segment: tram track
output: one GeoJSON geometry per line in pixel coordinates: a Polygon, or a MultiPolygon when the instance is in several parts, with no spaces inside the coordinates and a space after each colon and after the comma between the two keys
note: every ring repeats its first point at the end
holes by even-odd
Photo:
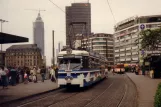
{"type": "Polygon", "coordinates": [[[102,93],[95,98],[84,106],[85,107],[86,107],[91,104],[94,100],[96,100],[106,92],[107,90],[108,89],[112,86],[114,82],[113,81],[110,85],[110,87],[109,85],[105,91],[102,92],[104,93],[102,93]]]}
{"type": "Polygon", "coordinates": [[[110,88],[112,85],[114,81],[113,79],[108,79],[104,81],[103,81],[99,84],[97,84],[97,85],[93,87],[88,90],[84,91],[86,92],[81,92],[75,96],[73,96],[67,100],[65,100],[59,103],[55,104],[54,104],[51,106],[49,107],[61,107],[59,106],[66,107],[83,107],[89,103],[94,99],[104,92],[107,88],[108,87],[110,88]]]}
{"type": "Polygon", "coordinates": [[[122,94],[125,90],[124,89],[124,83],[123,85],[124,81],[123,82],[122,77],[116,80],[115,81],[112,86],[103,92],[99,97],[88,103],[85,107],[117,107],[118,102],[122,101],[121,100],[122,94]]]}

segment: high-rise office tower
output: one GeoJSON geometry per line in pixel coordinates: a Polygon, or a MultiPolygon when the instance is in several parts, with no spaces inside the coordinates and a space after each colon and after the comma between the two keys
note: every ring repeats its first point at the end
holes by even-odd
{"type": "Polygon", "coordinates": [[[42,56],[46,56],[44,54],[44,23],[40,15],[40,13],[38,13],[38,15],[35,21],[34,23],[33,21],[33,30],[34,40],[34,44],[37,44],[37,47],[41,49],[41,52],[42,56]]]}
{"type": "Polygon", "coordinates": [[[72,5],[71,6],[67,6],[66,9],[66,45],[70,45],[70,42],[73,41],[73,37],[71,38],[69,38],[69,33],[72,32],[72,36],[74,36],[82,34],[85,36],[90,35],[91,33],[91,4],[89,3],[72,3],[72,5]],[[73,25],[73,26],[72,30],[73,29],[75,30],[73,31],[69,28],[72,28],[70,26],[71,22],[86,22],[86,26],[86,30],[82,30],[85,29],[85,26],[83,29],[83,25],[81,24],[77,24],[73,25]]]}

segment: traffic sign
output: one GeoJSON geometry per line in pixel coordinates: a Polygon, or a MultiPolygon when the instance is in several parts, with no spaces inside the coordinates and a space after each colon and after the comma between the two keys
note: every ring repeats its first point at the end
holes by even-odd
{"type": "Polygon", "coordinates": [[[143,24],[141,24],[140,27],[140,29],[143,29],[141,30],[145,29],[145,25],[143,24]]]}

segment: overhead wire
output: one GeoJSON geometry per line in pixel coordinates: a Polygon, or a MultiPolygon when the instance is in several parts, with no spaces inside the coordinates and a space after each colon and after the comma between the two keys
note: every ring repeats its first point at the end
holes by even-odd
{"type": "Polygon", "coordinates": [[[51,0],[48,0],[60,10],[65,13],[65,11],[56,4],[51,0]]]}
{"type": "Polygon", "coordinates": [[[116,24],[116,20],[114,15],[112,9],[108,0],[106,0],[109,7],[109,8],[114,20],[115,25],[116,24]]]}
{"type": "MultiPolygon", "coordinates": [[[[49,0],[51,3],[64,13],[68,16],[68,14],[61,8],[51,0],[49,0]]],[[[73,16],[72,19],[75,19],[73,16]]],[[[76,40],[76,42],[77,42],[77,41],[76,40]]]]}

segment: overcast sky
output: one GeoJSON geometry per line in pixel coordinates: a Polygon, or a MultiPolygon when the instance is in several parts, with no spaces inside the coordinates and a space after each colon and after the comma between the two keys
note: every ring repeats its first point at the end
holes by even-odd
{"type": "MultiPolygon", "coordinates": [[[[65,44],[66,37],[65,36],[65,14],[56,7],[48,0],[0,0],[0,19],[4,19],[9,21],[8,23],[4,23],[3,26],[3,32],[17,35],[30,38],[29,39],[29,43],[33,43],[33,22],[36,18],[38,13],[37,11],[24,10],[27,9],[43,9],[47,10],[45,12],[41,12],[41,15],[45,25],[45,53],[47,57],[47,62],[48,66],[51,62],[52,50],[52,30],[55,30],[55,45],[57,49],[58,42],[61,41],[65,44]]],[[[161,0],[109,0],[113,13],[117,22],[121,21],[129,17],[137,15],[139,16],[148,15],[154,15],[161,14],[161,0]]],[[[91,4],[92,16],[91,15],[92,21],[91,25],[92,23],[91,29],[92,27],[92,32],[97,33],[113,33],[114,21],[110,11],[106,0],[89,0],[91,4]]],[[[88,0],[51,0],[55,3],[65,11],[65,6],[70,6],[71,3],[76,2],[87,2],[88,0]]],[[[4,50],[11,45],[3,45],[4,50]]]]}

